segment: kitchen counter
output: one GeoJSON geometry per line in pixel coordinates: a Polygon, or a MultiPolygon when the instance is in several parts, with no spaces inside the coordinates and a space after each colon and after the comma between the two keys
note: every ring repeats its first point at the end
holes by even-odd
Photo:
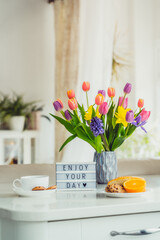
{"type": "Polygon", "coordinates": [[[121,215],[125,214],[155,212],[160,211],[160,175],[146,175],[145,178],[147,182],[147,187],[152,191],[145,193],[143,197],[133,198],[110,198],[103,194],[104,189],[106,185],[99,185],[97,191],[70,191],[57,192],[52,196],[45,198],[34,198],[20,197],[16,195],[8,184],[4,184],[0,186],[1,190],[0,199],[0,218],[6,218],[11,220],[20,221],[35,221],[39,222],[44,221],[54,221],[85,218],[99,217],[106,216],[121,215]]]}

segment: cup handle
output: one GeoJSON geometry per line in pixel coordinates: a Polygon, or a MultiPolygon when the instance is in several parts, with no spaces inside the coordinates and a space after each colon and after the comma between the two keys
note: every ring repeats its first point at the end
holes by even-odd
{"type": "Polygon", "coordinates": [[[15,179],[13,182],[13,187],[16,189],[20,189],[20,187],[17,187],[16,184],[18,181],[21,185],[21,180],[19,179],[15,179]]]}

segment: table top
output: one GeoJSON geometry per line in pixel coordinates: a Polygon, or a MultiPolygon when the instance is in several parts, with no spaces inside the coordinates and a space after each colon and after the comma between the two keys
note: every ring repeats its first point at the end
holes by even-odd
{"type": "Polygon", "coordinates": [[[0,184],[0,216],[6,218],[18,221],[53,221],[75,219],[116,215],[129,214],[151,212],[155,212],[160,211],[160,175],[146,175],[145,178],[147,182],[147,187],[152,190],[147,194],[142,197],[132,198],[110,198],[103,194],[104,189],[106,185],[98,185],[97,191],[65,191],[57,192],[50,197],[42,198],[20,197],[13,192],[11,184],[3,183],[0,184]]]}

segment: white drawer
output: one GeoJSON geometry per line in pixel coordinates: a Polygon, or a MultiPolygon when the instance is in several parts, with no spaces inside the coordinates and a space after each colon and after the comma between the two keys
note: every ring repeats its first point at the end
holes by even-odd
{"type": "Polygon", "coordinates": [[[160,212],[156,213],[135,214],[131,215],[125,215],[109,217],[94,218],[90,219],[82,220],[82,240],[160,240],[160,232],[152,234],[140,236],[114,236],[114,237],[110,235],[111,231],[123,232],[151,228],[156,228],[160,227],[160,212]]]}
{"type": "Polygon", "coordinates": [[[81,240],[81,222],[78,220],[69,220],[67,221],[49,222],[48,225],[48,239],[43,239],[46,240],[81,240]]]}

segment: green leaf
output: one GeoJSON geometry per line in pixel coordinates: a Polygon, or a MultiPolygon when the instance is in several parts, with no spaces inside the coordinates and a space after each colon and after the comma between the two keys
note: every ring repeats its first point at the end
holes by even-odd
{"type": "Polygon", "coordinates": [[[94,136],[90,128],[90,127],[85,124],[81,123],[79,123],[74,129],[74,130],[78,128],[78,127],[82,127],[85,132],[90,139],[94,141],[94,136]]]}
{"type": "Polygon", "coordinates": [[[60,146],[59,152],[70,142],[77,137],[77,134],[75,134],[71,136],[66,139],[66,140],[61,147],[60,146]]]}
{"type": "Polygon", "coordinates": [[[75,132],[79,138],[87,142],[96,150],[96,146],[94,142],[95,141],[91,141],[83,130],[79,128],[74,129],[75,132]]]}
{"type": "Polygon", "coordinates": [[[113,129],[114,129],[116,125],[116,121],[117,119],[116,118],[112,118],[112,123],[113,129]]]}
{"type": "Polygon", "coordinates": [[[117,137],[114,141],[112,146],[111,151],[113,151],[117,148],[125,141],[126,137],[122,136],[123,137],[117,137]]]}
{"type": "Polygon", "coordinates": [[[75,134],[73,127],[69,122],[65,120],[60,117],[54,115],[50,113],[51,116],[53,117],[63,125],[70,133],[75,134]]]}
{"type": "Polygon", "coordinates": [[[137,126],[131,125],[130,124],[128,131],[126,129],[126,136],[128,137],[135,131],[136,127],[137,126]]]}
{"type": "Polygon", "coordinates": [[[102,144],[101,136],[99,135],[96,137],[95,137],[96,151],[99,153],[101,153],[103,147],[102,144]]]}
{"type": "Polygon", "coordinates": [[[85,123],[86,122],[84,118],[85,114],[85,110],[83,105],[83,103],[81,107],[79,103],[78,106],[78,107],[80,111],[83,123],[85,123]]]}

